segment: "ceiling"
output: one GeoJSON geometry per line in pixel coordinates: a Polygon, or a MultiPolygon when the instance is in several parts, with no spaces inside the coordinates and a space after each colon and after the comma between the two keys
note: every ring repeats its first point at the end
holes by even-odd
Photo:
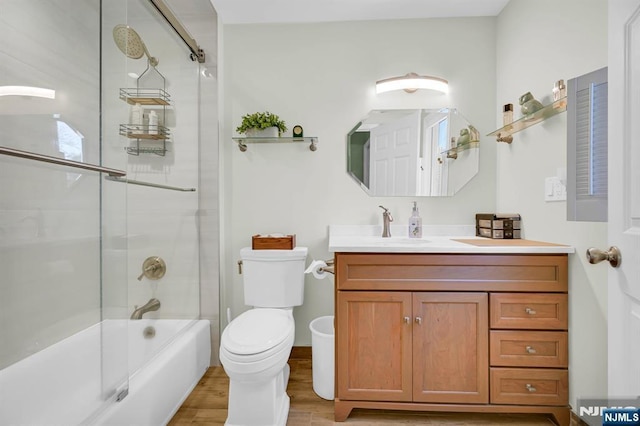
{"type": "Polygon", "coordinates": [[[499,14],[509,0],[210,0],[223,24],[260,23],[280,23],[321,22],[367,20],[428,18],[494,16],[499,14]]]}

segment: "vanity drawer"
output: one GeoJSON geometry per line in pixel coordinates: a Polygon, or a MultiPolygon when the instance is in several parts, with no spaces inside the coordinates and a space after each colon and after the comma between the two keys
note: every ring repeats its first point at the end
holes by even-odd
{"type": "Polygon", "coordinates": [[[412,253],[342,253],[335,253],[336,286],[338,290],[389,291],[478,291],[566,293],[568,288],[567,255],[469,254],[412,253]]]}
{"type": "Polygon", "coordinates": [[[490,366],[568,368],[568,333],[564,331],[505,331],[491,330],[490,335],[490,366]]]}
{"type": "Polygon", "coordinates": [[[527,329],[550,330],[568,330],[568,298],[566,293],[544,293],[540,294],[524,293],[492,293],[490,297],[490,325],[492,329],[527,329]]]}
{"type": "Polygon", "coordinates": [[[564,406],[568,404],[568,370],[540,369],[491,368],[491,400],[492,404],[544,405],[564,406]]]}

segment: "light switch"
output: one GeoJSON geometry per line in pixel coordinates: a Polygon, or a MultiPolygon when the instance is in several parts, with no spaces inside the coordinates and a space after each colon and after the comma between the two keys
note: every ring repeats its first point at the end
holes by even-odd
{"type": "Polygon", "coordinates": [[[549,202],[556,201],[566,201],[567,197],[566,190],[566,185],[563,183],[561,178],[557,176],[545,178],[545,201],[549,202]]]}
{"type": "Polygon", "coordinates": [[[548,200],[548,196],[549,197],[553,195],[553,179],[555,178],[550,177],[545,179],[545,200],[548,200]]]}

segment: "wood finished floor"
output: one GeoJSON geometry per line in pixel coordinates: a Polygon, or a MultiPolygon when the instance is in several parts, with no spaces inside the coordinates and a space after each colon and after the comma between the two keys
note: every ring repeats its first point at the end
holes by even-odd
{"type": "MultiPolygon", "coordinates": [[[[312,390],[311,359],[289,359],[291,373],[288,388],[291,404],[287,426],[318,426],[355,424],[362,425],[442,425],[507,425],[530,426],[548,426],[554,423],[542,416],[533,415],[529,416],[518,415],[415,413],[396,411],[366,410],[354,409],[345,423],[334,423],[333,418],[333,402],[321,399],[312,390]]],[[[211,367],[170,422],[168,426],[203,425],[223,425],[227,416],[228,379],[222,367],[211,367]]]]}

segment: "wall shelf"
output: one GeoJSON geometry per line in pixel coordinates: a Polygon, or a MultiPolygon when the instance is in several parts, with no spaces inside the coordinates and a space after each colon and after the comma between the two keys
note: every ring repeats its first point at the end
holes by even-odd
{"type": "Polygon", "coordinates": [[[502,142],[511,143],[513,139],[512,135],[518,132],[543,121],[565,111],[566,111],[567,102],[567,98],[565,97],[545,106],[541,109],[531,114],[526,115],[501,128],[489,133],[488,136],[496,136],[497,142],[502,142]]]}
{"type": "Polygon", "coordinates": [[[470,149],[479,148],[479,141],[470,141],[470,142],[463,144],[441,152],[441,155],[447,158],[454,159],[458,158],[458,153],[465,151],[470,149]]]}
{"type": "Polygon", "coordinates": [[[244,152],[248,149],[246,144],[261,143],[292,143],[305,142],[310,144],[309,149],[312,151],[316,151],[318,141],[317,137],[233,137],[232,139],[238,143],[238,146],[241,152],[244,152]]]}

